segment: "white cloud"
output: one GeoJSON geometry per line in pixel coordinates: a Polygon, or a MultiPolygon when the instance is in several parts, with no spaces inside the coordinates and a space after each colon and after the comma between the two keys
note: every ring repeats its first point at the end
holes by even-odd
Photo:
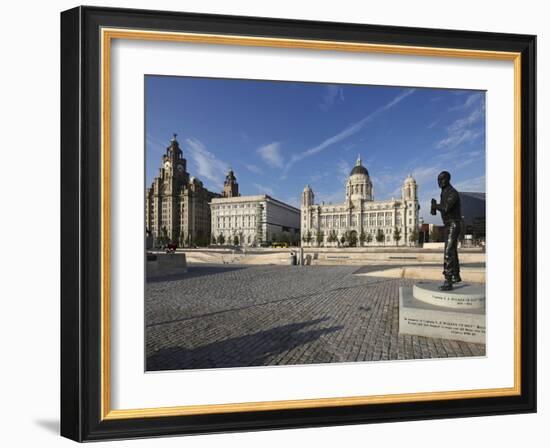
{"type": "Polygon", "coordinates": [[[453,111],[467,109],[481,101],[484,95],[483,92],[474,92],[467,96],[464,102],[458,105],[449,108],[449,111],[453,111]]]}
{"type": "Polygon", "coordinates": [[[269,144],[264,145],[257,149],[258,153],[264,161],[266,163],[272,167],[282,168],[284,164],[284,160],[282,155],[280,151],[280,142],[274,142],[269,144]]]}
{"type": "Polygon", "coordinates": [[[464,159],[455,163],[454,166],[455,169],[459,169],[469,165],[473,163],[476,159],[472,158],[468,159],[464,159]]]}
{"type": "Polygon", "coordinates": [[[337,171],[339,175],[338,178],[341,184],[344,184],[349,176],[352,168],[351,167],[348,162],[344,160],[340,160],[337,165],[337,171]]]}
{"type": "Polygon", "coordinates": [[[316,172],[312,174],[308,177],[308,181],[313,184],[327,178],[332,176],[333,174],[332,172],[326,171],[324,172],[316,172]]]}
{"type": "Polygon", "coordinates": [[[169,146],[169,142],[168,141],[165,145],[158,139],[147,133],[146,138],[146,142],[149,150],[149,147],[155,151],[160,153],[164,153],[165,152],[165,148],[169,146]]]}
{"type": "Polygon", "coordinates": [[[460,182],[456,184],[453,184],[455,188],[459,191],[476,192],[485,192],[486,188],[486,182],[485,175],[482,176],[471,178],[460,182]]]}
{"type": "Polygon", "coordinates": [[[380,107],[357,122],[351,124],[340,132],[326,139],[321,143],[302,152],[293,155],[286,165],[283,172],[283,178],[285,178],[287,173],[294,164],[308,157],[312,156],[337,143],[353,135],[362,130],[365,125],[381,114],[395,106],[404,99],[413,93],[414,93],[415,89],[407,89],[398,95],[388,103],[380,107]]]}
{"type": "Polygon", "coordinates": [[[418,185],[426,184],[427,183],[432,182],[437,185],[437,177],[440,172],[443,171],[440,166],[429,166],[427,167],[418,167],[412,170],[411,173],[413,177],[416,181],[418,185]]]}
{"type": "Polygon", "coordinates": [[[411,169],[388,172],[371,176],[375,192],[377,199],[383,199],[392,197],[397,198],[401,197],[401,190],[403,183],[410,173],[417,182],[419,194],[426,185],[437,185],[437,175],[443,170],[440,165],[434,165],[432,166],[419,166],[411,169]]]}
{"type": "Polygon", "coordinates": [[[436,144],[436,149],[451,149],[456,147],[463,143],[467,143],[473,141],[482,135],[483,132],[479,130],[475,131],[468,129],[462,129],[450,132],[448,136],[440,140],[436,144]]]}
{"type": "Polygon", "coordinates": [[[439,140],[434,146],[438,149],[451,149],[456,147],[461,144],[473,141],[483,134],[483,129],[476,129],[475,127],[482,123],[484,116],[485,109],[483,104],[481,103],[467,115],[454,121],[452,124],[447,127],[447,136],[439,140]]]}
{"type": "Polygon", "coordinates": [[[459,131],[469,127],[479,122],[483,117],[484,108],[481,104],[480,106],[471,111],[468,115],[453,122],[448,128],[449,132],[459,131]]]}
{"type": "Polygon", "coordinates": [[[219,159],[212,153],[207,150],[203,143],[196,139],[192,138],[188,138],[186,141],[187,149],[192,159],[196,166],[198,176],[206,179],[212,183],[217,188],[221,190],[223,187],[223,182],[229,165],[225,162],[219,159]]]}
{"type": "Polygon", "coordinates": [[[428,129],[432,129],[433,128],[438,124],[439,120],[436,120],[432,122],[427,126],[428,129]]]}
{"type": "Polygon", "coordinates": [[[324,111],[328,111],[332,106],[338,102],[344,102],[344,92],[342,86],[334,85],[329,85],[324,88],[325,90],[322,98],[322,102],[318,106],[324,111]]]}
{"type": "Polygon", "coordinates": [[[259,167],[257,165],[251,164],[244,164],[245,167],[251,172],[259,175],[263,174],[263,170],[259,167]]]}
{"type": "Polygon", "coordinates": [[[262,194],[266,194],[272,196],[274,196],[274,190],[271,188],[260,184],[254,183],[253,182],[253,186],[258,190],[258,193],[262,194]]]}

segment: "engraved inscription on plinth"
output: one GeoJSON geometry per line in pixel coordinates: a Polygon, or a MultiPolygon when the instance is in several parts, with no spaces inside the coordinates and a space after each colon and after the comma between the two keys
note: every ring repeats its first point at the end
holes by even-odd
{"type": "Polygon", "coordinates": [[[419,282],[413,286],[413,297],[419,300],[430,304],[447,308],[468,309],[485,308],[485,284],[459,284],[454,286],[453,290],[449,291],[440,291],[437,283],[429,282],[419,282]]]}
{"type": "Polygon", "coordinates": [[[486,343],[486,337],[485,306],[479,307],[466,306],[460,307],[444,307],[425,302],[413,296],[413,288],[401,287],[399,301],[399,333],[436,338],[440,338],[475,343],[486,343]]]}

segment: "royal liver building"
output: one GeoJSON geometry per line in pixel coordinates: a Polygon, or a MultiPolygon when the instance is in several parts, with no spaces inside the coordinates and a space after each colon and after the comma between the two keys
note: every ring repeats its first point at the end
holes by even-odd
{"type": "Polygon", "coordinates": [[[178,243],[180,247],[197,245],[202,246],[209,244],[211,236],[210,225],[211,216],[209,202],[220,194],[208,191],[203,185],[201,181],[187,172],[187,164],[175,134],[162,157],[162,162],[158,176],[154,178],[151,187],[146,190],[146,231],[154,238],[154,245],[160,247],[169,241],[178,243]]]}
{"type": "Polygon", "coordinates": [[[307,246],[339,246],[408,245],[417,239],[418,232],[419,207],[416,182],[410,174],[404,181],[401,192],[401,198],[379,201],[374,200],[373,185],[367,170],[362,164],[359,156],[346,183],[346,193],[345,202],[338,204],[315,204],[313,191],[308,184],[303,190],[301,206],[301,229],[302,245],[307,246]]]}

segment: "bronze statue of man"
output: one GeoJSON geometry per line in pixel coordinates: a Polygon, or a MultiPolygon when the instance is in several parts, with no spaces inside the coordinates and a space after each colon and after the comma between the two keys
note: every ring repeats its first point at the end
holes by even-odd
{"type": "Polygon", "coordinates": [[[443,291],[453,290],[453,284],[461,281],[457,248],[458,240],[461,230],[462,217],[460,196],[458,192],[450,183],[451,176],[449,172],[443,171],[437,176],[438,184],[441,189],[440,204],[434,199],[431,200],[431,214],[435,215],[439,209],[445,228],[444,267],[443,273],[445,280],[443,284],[439,289],[443,291]]]}

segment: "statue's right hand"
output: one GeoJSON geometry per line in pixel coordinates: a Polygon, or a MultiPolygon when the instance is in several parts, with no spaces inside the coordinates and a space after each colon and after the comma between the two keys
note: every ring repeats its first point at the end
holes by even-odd
{"type": "Polygon", "coordinates": [[[435,199],[432,198],[431,201],[431,207],[430,214],[432,215],[436,215],[437,211],[436,210],[437,203],[435,199]]]}

